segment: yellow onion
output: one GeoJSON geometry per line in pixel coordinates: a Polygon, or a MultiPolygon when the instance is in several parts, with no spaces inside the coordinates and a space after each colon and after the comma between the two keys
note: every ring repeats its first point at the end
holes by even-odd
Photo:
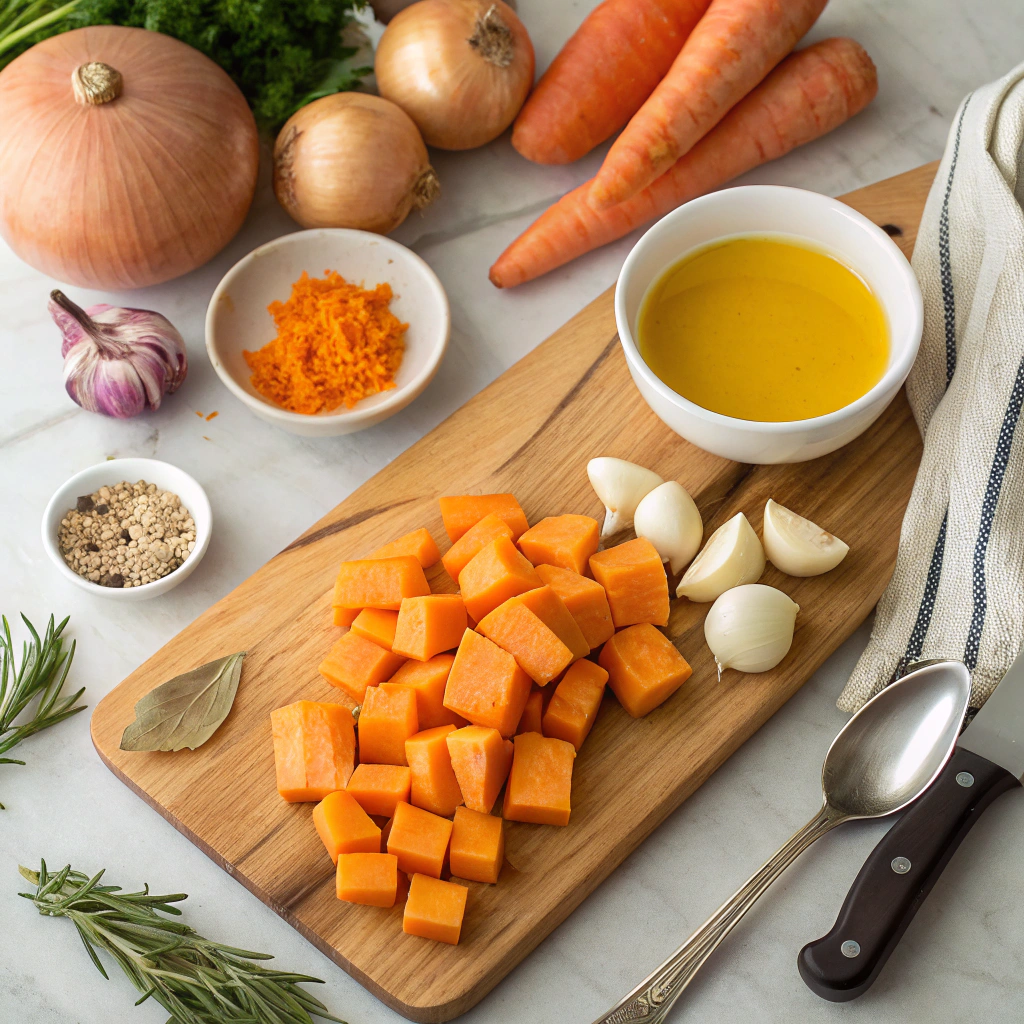
{"type": "Polygon", "coordinates": [[[390,101],[372,95],[348,92],[329,95],[304,106],[289,119],[277,138],[274,153],[274,190],[281,205],[303,227],[345,227],[386,234],[401,224],[412,209],[427,206],[439,193],[439,184],[418,129],[409,116],[390,101]]]}
{"type": "Polygon", "coordinates": [[[220,67],[196,50],[168,36],[140,29],[108,25],[71,30],[43,41],[22,54],[0,73],[0,233],[25,262],[59,280],[95,289],[135,288],[169,280],[204,264],[230,241],[242,224],[255,191],[260,148],[255,121],[240,90],[220,67]]]}
{"type": "Polygon", "coordinates": [[[525,27],[511,8],[499,0],[420,0],[393,16],[377,47],[374,70],[380,94],[396,103],[414,119],[428,145],[457,151],[481,146],[497,137],[511,124],[530,91],[534,73],[534,51],[525,27]]]}

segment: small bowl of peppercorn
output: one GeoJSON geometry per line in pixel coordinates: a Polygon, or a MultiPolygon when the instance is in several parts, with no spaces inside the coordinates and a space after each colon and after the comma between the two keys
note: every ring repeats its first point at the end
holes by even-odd
{"type": "Polygon", "coordinates": [[[138,458],[108,460],[73,475],[50,499],[42,520],[42,539],[44,548],[60,572],[71,581],[102,596],[123,600],[141,600],[155,597],[175,587],[193,572],[207,550],[212,527],[212,513],[207,495],[197,481],[176,466],[157,460],[138,458]]]}

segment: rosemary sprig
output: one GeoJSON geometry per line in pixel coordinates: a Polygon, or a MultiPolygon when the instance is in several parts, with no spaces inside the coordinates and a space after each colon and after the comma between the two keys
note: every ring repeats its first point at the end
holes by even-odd
{"type": "Polygon", "coordinates": [[[33,639],[23,644],[20,667],[16,667],[14,646],[7,617],[0,617],[2,628],[0,632],[0,764],[15,764],[24,765],[24,761],[2,756],[30,735],[56,724],[85,709],[84,705],[74,706],[83,693],[84,687],[71,696],[60,696],[72,662],[76,644],[72,642],[69,650],[64,651],[62,633],[68,621],[67,617],[56,626],[52,614],[43,638],[24,615],[21,616],[33,639]],[[20,724],[14,724],[37,696],[38,702],[28,718],[20,724]]]}
{"type": "Polygon", "coordinates": [[[44,916],[65,917],[73,922],[93,962],[104,978],[108,977],[96,951],[111,955],[141,995],[136,1005],[151,997],[172,1014],[167,1024],[313,1024],[312,1016],[345,1024],[327,1011],[323,1004],[297,986],[302,983],[322,983],[319,978],[268,969],[250,961],[273,959],[268,955],[230,947],[205,939],[186,924],[160,915],[181,916],[181,911],[172,905],[187,898],[186,894],[150,895],[148,885],[140,892],[122,893],[120,887],[100,884],[103,870],[91,878],[66,866],[59,874],[50,875],[43,860],[39,873],[20,867],[21,875],[37,887],[35,893],[22,893],[44,916]]]}

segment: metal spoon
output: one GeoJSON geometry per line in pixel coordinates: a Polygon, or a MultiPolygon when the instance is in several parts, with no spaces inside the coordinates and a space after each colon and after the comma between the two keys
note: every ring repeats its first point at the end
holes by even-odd
{"type": "Polygon", "coordinates": [[[830,745],[822,770],[823,805],[820,811],[786,843],[663,964],[595,1024],[621,1024],[641,1020],[648,1024],[663,1023],[671,1008],[707,958],[777,877],[812,843],[834,827],[851,819],[880,817],[899,811],[918,797],[935,780],[954,748],[970,693],[970,674],[963,664],[953,661],[938,661],[912,671],[877,694],[854,715],[830,745]]]}

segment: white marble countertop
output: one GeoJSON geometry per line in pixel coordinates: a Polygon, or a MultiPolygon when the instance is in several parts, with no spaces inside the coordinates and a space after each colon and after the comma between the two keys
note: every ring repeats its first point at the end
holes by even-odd
{"type": "MultiPolygon", "coordinates": [[[[239,237],[206,268],[159,288],[104,299],[161,310],[183,331],[191,354],[190,377],[159,413],[121,423],[79,411],[61,388],[59,339],[44,309],[52,283],[0,247],[0,608],[42,623],[50,612],[69,615],[79,647],[72,678],[92,705],[176,632],[613,282],[634,235],[517,290],[499,293],[485,279],[491,260],[544,206],[595,171],[601,152],[567,168],[541,168],[521,160],[504,137],[480,151],[434,155],[444,192],[439,202],[395,232],[434,267],[449,292],[454,320],[452,344],[443,370],[420,401],[384,424],[360,434],[324,441],[294,437],[257,420],[222,387],[205,357],[202,326],[207,301],[221,274],[247,250],[295,227],[275,204],[264,176],[255,208],[239,237]],[[90,595],[60,578],[40,548],[39,521],[48,496],[72,473],[112,455],[155,456],[179,465],[204,483],[217,521],[210,550],[198,570],[175,591],[152,602],[124,606],[90,595]],[[212,422],[199,421],[193,410],[220,412],[212,422]]],[[[40,918],[18,897],[17,863],[107,870],[112,883],[188,892],[187,919],[207,935],[276,954],[280,964],[327,980],[317,994],[352,1024],[395,1024],[400,1020],[196,849],[100,765],[83,715],[20,746],[27,767],[0,766],[0,771],[0,965],[1,1024],[103,1024],[165,1020],[155,1003],[133,1009],[134,992],[115,969],[107,982],[92,968],[70,924],[40,918]]],[[[820,759],[844,720],[833,702],[867,637],[863,627],[788,704],[464,1020],[588,1024],[635,984],[818,808],[820,759]]],[[[849,884],[886,824],[852,824],[822,840],[777,884],[708,964],[673,1019],[716,1022],[1019,1021],[1024,1015],[1024,894],[1017,829],[1024,830],[1024,799],[1017,791],[1001,799],[967,838],[869,994],[852,1004],[827,1004],[807,991],[796,972],[796,951],[830,927],[849,884]]],[[[1015,0],[833,0],[812,36],[851,34],[865,45],[879,67],[880,96],[864,114],[832,135],[746,177],[838,194],[939,157],[955,105],[968,90],[1003,73],[1024,56],[1024,7],[1015,0]]],[[[543,69],[594,0],[520,0],[543,69]]]]}

